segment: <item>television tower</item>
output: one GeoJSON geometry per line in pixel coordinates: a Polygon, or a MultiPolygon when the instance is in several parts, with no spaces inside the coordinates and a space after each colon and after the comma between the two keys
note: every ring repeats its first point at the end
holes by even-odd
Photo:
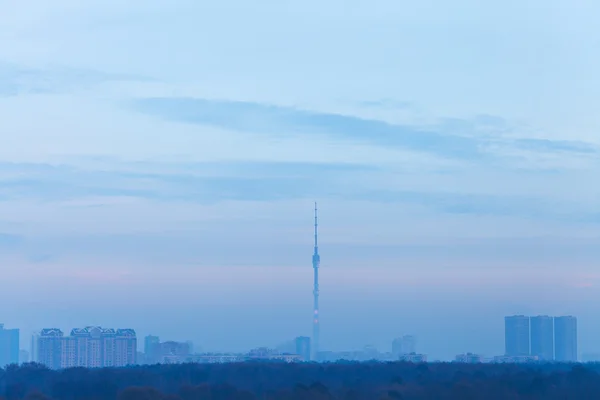
{"type": "Polygon", "coordinates": [[[313,328],[311,351],[311,359],[316,362],[319,350],[319,288],[318,273],[320,262],[320,257],[318,251],[318,227],[317,204],[315,201],[314,218],[314,252],[312,258],[312,262],[314,273],[314,287],[313,291],[314,301],[313,328]]]}

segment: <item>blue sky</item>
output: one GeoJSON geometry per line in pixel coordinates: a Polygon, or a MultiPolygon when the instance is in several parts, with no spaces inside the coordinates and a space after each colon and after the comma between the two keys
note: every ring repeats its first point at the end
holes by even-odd
{"type": "Polygon", "coordinates": [[[323,347],[337,349],[375,345],[384,350],[398,334],[417,334],[422,350],[442,359],[467,350],[495,355],[503,352],[502,316],[513,313],[573,314],[579,316],[582,351],[600,351],[600,324],[595,323],[593,305],[597,300],[600,227],[599,185],[595,184],[600,168],[600,119],[595,106],[600,97],[598,6],[595,1],[506,1],[493,4],[473,0],[377,1],[218,1],[5,1],[0,17],[0,229],[1,301],[17,304],[1,316],[6,325],[22,327],[24,334],[45,326],[70,327],[95,324],[130,327],[170,339],[191,339],[208,349],[241,349],[278,343],[310,331],[311,302],[312,202],[318,200],[321,213],[323,347]],[[440,325],[448,334],[440,340],[440,325]]]}

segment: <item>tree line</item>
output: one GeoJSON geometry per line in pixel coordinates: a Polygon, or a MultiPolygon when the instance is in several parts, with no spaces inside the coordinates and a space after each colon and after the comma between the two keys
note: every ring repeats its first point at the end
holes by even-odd
{"type": "Polygon", "coordinates": [[[121,368],[50,370],[39,364],[12,365],[0,370],[0,400],[257,400],[344,400],[475,399],[600,399],[600,364],[468,364],[446,363],[419,364],[403,363],[357,363],[343,362],[322,364],[308,363],[293,364],[266,362],[247,362],[227,364],[191,364],[136,366],[121,368]]]}

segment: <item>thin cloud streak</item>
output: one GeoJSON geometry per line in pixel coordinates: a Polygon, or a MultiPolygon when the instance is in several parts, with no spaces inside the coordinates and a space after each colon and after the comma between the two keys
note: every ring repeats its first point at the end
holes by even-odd
{"type": "MultiPolygon", "coordinates": [[[[213,204],[225,201],[271,201],[325,198],[335,201],[364,200],[374,204],[381,203],[418,206],[446,214],[461,214],[508,216],[517,216],[529,219],[598,222],[598,209],[575,207],[573,200],[549,198],[542,194],[497,194],[468,191],[451,191],[446,188],[431,188],[383,187],[377,179],[382,168],[357,164],[260,162],[189,163],[175,164],[174,171],[160,173],[152,163],[123,163],[120,171],[116,163],[111,170],[93,169],[64,165],[0,163],[0,199],[7,201],[23,200],[86,207],[86,198],[91,200],[89,206],[101,206],[104,198],[106,207],[131,199],[139,199],[166,203],[173,202],[186,202],[198,204],[213,204]],[[361,187],[357,188],[352,182],[361,182],[361,187]]],[[[419,180],[418,176],[405,175],[404,179],[419,180]]]]}
{"type": "Polygon", "coordinates": [[[476,161],[491,156],[485,148],[498,144],[504,144],[525,150],[594,154],[598,154],[598,148],[592,144],[560,140],[538,139],[475,138],[426,130],[418,127],[398,125],[376,120],[365,119],[348,115],[311,111],[259,103],[202,99],[198,98],[148,98],[135,101],[135,109],[164,119],[241,131],[266,133],[281,136],[303,134],[320,135],[334,139],[363,142],[387,146],[397,146],[445,157],[476,161]]]}

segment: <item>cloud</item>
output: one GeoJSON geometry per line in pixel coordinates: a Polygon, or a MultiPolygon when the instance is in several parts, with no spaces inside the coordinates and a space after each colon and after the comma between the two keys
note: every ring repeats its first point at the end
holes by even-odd
{"type": "MultiPolygon", "coordinates": [[[[444,122],[448,129],[440,131],[424,127],[399,125],[373,119],[360,118],[355,116],[306,110],[260,103],[237,101],[215,100],[196,98],[139,98],[135,103],[135,110],[169,120],[217,127],[231,130],[283,136],[298,135],[317,135],[330,139],[399,147],[421,152],[430,153],[442,157],[473,161],[477,161],[494,156],[492,150],[500,146],[507,146],[515,149],[539,152],[562,152],[576,154],[598,154],[598,148],[594,145],[582,142],[542,139],[512,139],[505,137],[476,136],[460,134],[460,129],[466,125],[472,128],[472,122],[458,119],[449,119],[444,122]]],[[[475,121],[488,125],[499,126],[500,120],[489,116],[479,116],[475,121]]]]}
{"type": "Polygon", "coordinates": [[[438,213],[454,215],[485,215],[518,217],[532,219],[598,223],[598,209],[567,197],[562,198],[548,197],[545,192],[528,192],[490,191],[482,187],[465,185],[454,187],[455,180],[432,176],[403,174],[403,183],[398,185],[384,184],[390,177],[390,171],[368,165],[333,163],[269,162],[206,162],[202,163],[105,162],[105,168],[99,158],[95,167],[67,165],[0,163],[0,197],[6,201],[32,201],[71,207],[112,207],[132,199],[165,203],[182,202],[194,204],[214,204],[227,201],[252,202],[271,202],[285,200],[300,200],[327,199],[335,201],[366,201],[372,204],[395,204],[402,207],[416,207],[438,213]],[[424,185],[418,185],[425,178],[424,185]]]}
{"type": "Polygon", "coordinates": [[[26,67],[9,63],[2,63],[0,60],[0,97],[9,97],[28,94],[46,94],[70,92],[79,89],[107,82],[137,81],[144,82],[152,81],[151,78],[139,75],[110,73],[92,70],[58,66],[49,67],[44,69],[26,67]]]}
{"type": "Polygon", "coordinates": [[[334,195],[345,193],[337,179],[356,173],[377,170],[373,167],[354,164],[338,164],[267,162],[246,163],[242,162],[192,163],[175,165],[176,172],[154,172],[161,169],[161,164],[141,163],[123,164],[120,169],[111,171],[82,169],[71,166],[55,166],[44,164],[0,164],[0,176],[5,175],[1,180],[0,197],[6,200],[31,199],[47,202],[54,202],[89,197],[133,197],[163,201],[185,201],[201,203],[212,203],[216,201],[233,200],[253,201],[258,200],[272,200],[334,195]],[[152,172],[143,172],[144,165],[152,172]],[[138,171],[130,171],[132,167],[138,171]]]}
{"type": "Polygon", "coordinates": [[[406,101],[401,101],[389,98],[382,98],[384,99],[372,100],[367,100],[358,102],[359,106],[370,108],[395,109],[410,109],[414,108],[414,104],[410,102],[406,101]]]}
{"type": "Polygon", "coordinates": [[[587,143],[575,141],[540,139],[515,139],[514,142],[517,148],[534,151],[549,152],[568,152],[586,154],[593,154],[598,155],[598,149],[597,147],[587,143]]]}
{"type": "Polygon", "coordinates": [[[16,235],[11,234],[3,233],[0,232],[0,247],[7,248],[12,248],[17,246],[23,243],[24,239],[23,237],[16,235]]]}

